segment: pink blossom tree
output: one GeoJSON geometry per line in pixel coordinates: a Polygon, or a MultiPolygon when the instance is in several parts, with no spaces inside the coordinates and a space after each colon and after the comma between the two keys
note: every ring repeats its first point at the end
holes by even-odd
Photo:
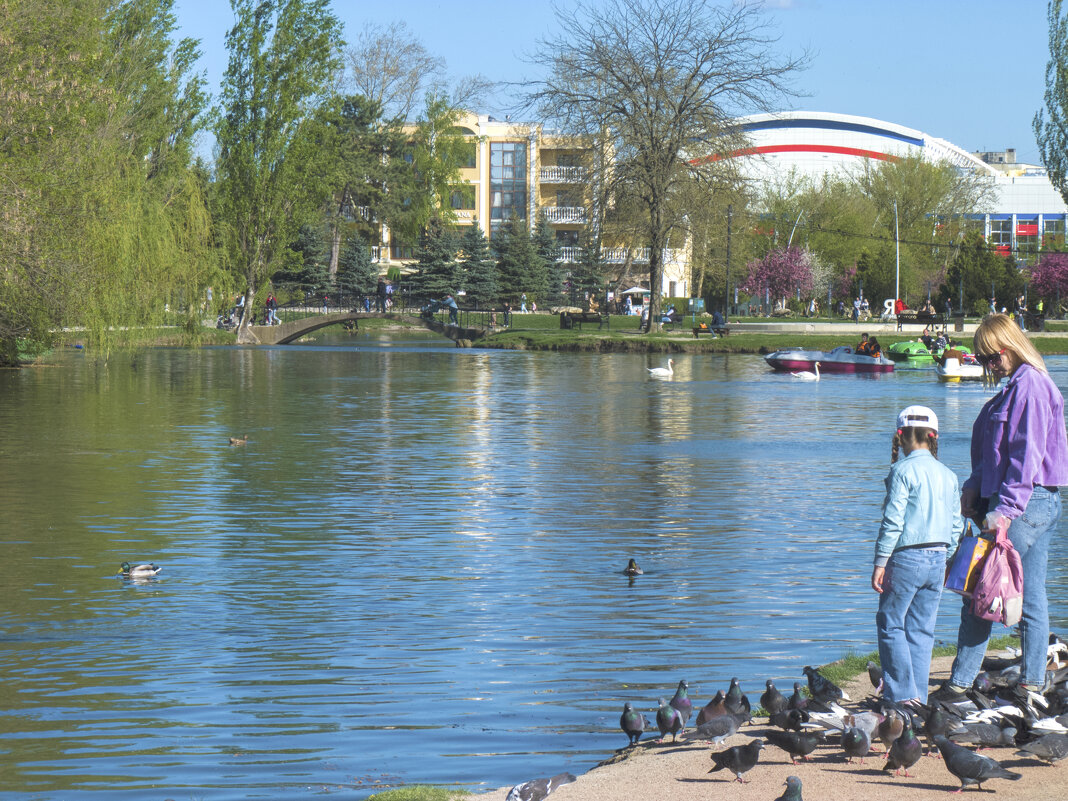
{"type": "Polygon", "coordinates": [[[808,252],[799,248],[790,247],[770,250],[762,259],[752,261],[747,264],[748,275],[740,288],[752,295],[761,295],[767,290],[772,296],[782,299],[785,306],[785,298],[800,288],[803,295],[811,295],[813,278],[812,267],[812,258],[808,252]]]}
{"type": "Polygon", "coordinates": [[[1031,269],[1031,286],[1040,295],[1049,297],[1055,295],[1068,294],[1068,253],[1058,253],[1045,253],[1041,258],[1031,269]]]}

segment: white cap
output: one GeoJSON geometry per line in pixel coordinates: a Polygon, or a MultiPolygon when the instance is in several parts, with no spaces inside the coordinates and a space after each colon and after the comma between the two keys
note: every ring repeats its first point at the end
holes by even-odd
{"type": "Polygon", "coordinates": [[[938,419],[936,415],[930,408],[919,405],[913,405],[902,410],[899,414],[897,420],[897,428],[902,429],[908,427],[924,427],[929,428],[936,432],[938,431],[938,419]]]}

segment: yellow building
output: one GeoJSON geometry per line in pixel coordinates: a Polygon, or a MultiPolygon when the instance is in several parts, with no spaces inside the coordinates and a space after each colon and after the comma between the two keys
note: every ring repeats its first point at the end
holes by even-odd
{"type": "MultiPolygon", "coordinates": [[[[579,258],[579,233],[587,222],[590,177],[586,168],[584,148],[575,138],[548,133],[538,123],[517,123],[484,115],[468,114],[458,123],[462,131],[470,136],[474,147],[468,163],[461,171],[463,179],[471,190],[453,193],[452,204],[459,225],[478,223],[488,238],[492,239],[496,229],[514,215],[526,221],[532,228],[542,212],[554,229],[561,248],[561,262],[574,264],[579,258]]],[[[675,297],[688,295],[688,266],[683,250],[666,250],[662,293],[675,297]]],[[[648,274],[648,248],[605,247],[601,253],[611,275],[613,266],[620,269],[629,260],[634,266],[631,275],[648,274]]],[[[389,229],[382,229],[382,263],[405,262],[413,259],[413,250],[409,245],[390,241],[389,229]]]]}

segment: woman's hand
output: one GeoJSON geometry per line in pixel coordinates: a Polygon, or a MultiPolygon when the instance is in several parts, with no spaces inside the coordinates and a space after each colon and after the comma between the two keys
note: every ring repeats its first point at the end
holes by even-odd
{"type": "Polygon", "coordinates": [[[877,593],[882,594],[885,572],[885,566],[876,566],[873,571],[871,579],[871,585],[873,590],[877,593]]]}
{"type": "Polygon", "coordinates": [[[976,512],[976,506],[978,499],[978,491],[974,488],[969,487],[963,489],[961,493],[961,513],[963,517],[968,518],[972,517],[976,512]]]}

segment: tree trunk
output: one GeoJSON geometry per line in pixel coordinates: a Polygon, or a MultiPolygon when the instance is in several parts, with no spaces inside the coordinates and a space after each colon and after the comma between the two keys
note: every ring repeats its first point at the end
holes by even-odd
{"type": "Polygon", "coordinates": [[[339,254],[341,242],[341,227],[335,220],[331,226],[332,235],[331,240],[331,250],[328,269],[328,273],[331,283],[336,283],[336,278],[338,270],[339,254]]]}

